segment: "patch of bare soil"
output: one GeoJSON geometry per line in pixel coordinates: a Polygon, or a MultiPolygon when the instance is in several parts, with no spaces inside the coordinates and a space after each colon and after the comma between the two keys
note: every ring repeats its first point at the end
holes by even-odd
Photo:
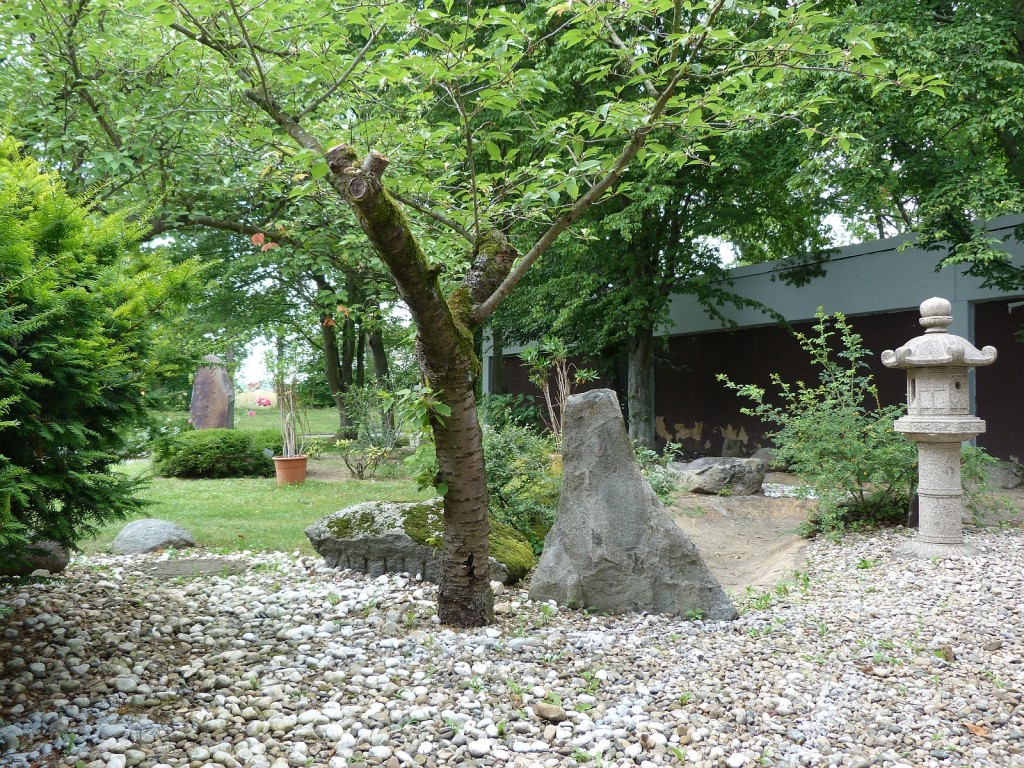
{"type": "MultiPolygon", "coordinates": [[[[726,590],[732,593],[743,593],[747,588],[764,589],[793,576],[794,572],[803,569],[807,540],[796,534],[797,528],[814,508],[815,501],[785,497],[775,498],[760,494],[744,496],[715,496],[703,494],[680,493],[675,495],[670,511],[675,515],[677,523],[693,540],[709,568],[726,590]]],[[[977,522],[986,526],[1020,526],[1024,520],[1024,488],[994,491],[989,497],[993,503],[977,522]]],[[[800,484],[794,475],[773,472],[766,475],[765,482],[793,486],[800,484]]]]}
{"type": "MultiPolygon", "coordinates": [[[[726,590],[732,593],[741,593],[748,587],[764,589],[793,576],[794,572],[802,568],[807,540],[797,535],[795,530],[813,508],[815,501],[784,497],[775,499],[761,494],[742,496],[717,496],[702,494],[678,493],[670,510],[676,515],[676,522],[693,540],[709,568],[726,590]]],[[[768,473],[764,482],[796,486],[797,479],[783,473],[768,473]]]]}
{"type": "Polygon", "coordinates": [[[315,459],[310,459],[307,463],[307,478],[325,481],[338,482],[356,479],[353,474],[338,455],[326,455],[315,459]]]}

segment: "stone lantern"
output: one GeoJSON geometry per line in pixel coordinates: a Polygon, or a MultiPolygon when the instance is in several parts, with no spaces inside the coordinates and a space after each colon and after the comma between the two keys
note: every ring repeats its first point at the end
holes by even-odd
{"type": "Polygon", "coordinates": [[[968,372],[971,367],[993,364],[997,355],[995,347],[987,346],[980,351],[967,340],[946,331],[952,322],[950,301],[940,298],[930,298],[920,305],[920,324],[926,329],[924,334],[911,340],[894,351],[886,350],[880,356],[885,367],[907,369],[907,415],[895,421],[894,428],[918,445],[918,466],[919,530],[917,536],[896,553],[901,556],[923,558],[977,555],[977,549],[963,543],[962,522],[964,506],[960,467],[962,442],[985,432],[985,421],[970,415],[968,372]]]}

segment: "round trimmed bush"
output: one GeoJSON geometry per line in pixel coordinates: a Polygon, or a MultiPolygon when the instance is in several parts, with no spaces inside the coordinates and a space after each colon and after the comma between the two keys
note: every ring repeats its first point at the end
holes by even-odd
{"type": "Polygon", "coordinates": [[[264,455],[262,446],[255,445],[250,433],[228,429],[204,429],[185,432],[155,441],[153,447],[154,470],[159,475],[167,477],[190,478],[265,477],[274,476],[273,460],[264,455]]]}

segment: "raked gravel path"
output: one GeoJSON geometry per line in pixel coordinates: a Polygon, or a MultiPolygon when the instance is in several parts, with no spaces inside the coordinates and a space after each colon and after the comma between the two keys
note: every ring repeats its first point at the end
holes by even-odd
{"type": "Polygon", "coordinates": [[[485,629],[456,632],[436,624],[433,587],[402,576],[371,579],[293,555],[231,556],[248,570],[195,578],[156,577],[139,570],[161,556],[78,558],[62,581],[0,590],[0,601],[16,610],[0,622],[0,766],[299,768],[305,766],[644,766],[1024,766],[1024,530],[968,531],[984,554],[971,560],[905,562],[890,555],[905,534],[899,530],[810,545],[808,571],[765,596],[746,596],[743,617],[733,623],[706,623],[649,615],[612,618],[533,604],[517,589],[498,594],[499,623],[485,629]]]}

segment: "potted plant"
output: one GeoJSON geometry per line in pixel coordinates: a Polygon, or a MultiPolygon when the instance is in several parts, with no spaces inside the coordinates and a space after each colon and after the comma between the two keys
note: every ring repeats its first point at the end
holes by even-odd
{"type": "Polygon", "coordinates": [[[279,386],[278,398],[282,439],[282,455],[273,457],[278,485],[299,484],[305,482],[308,458],[305,452],[305,439],[306,431],[303,417],[297,405],[295,382],[293,378],[287,385],[279,386]]]}

